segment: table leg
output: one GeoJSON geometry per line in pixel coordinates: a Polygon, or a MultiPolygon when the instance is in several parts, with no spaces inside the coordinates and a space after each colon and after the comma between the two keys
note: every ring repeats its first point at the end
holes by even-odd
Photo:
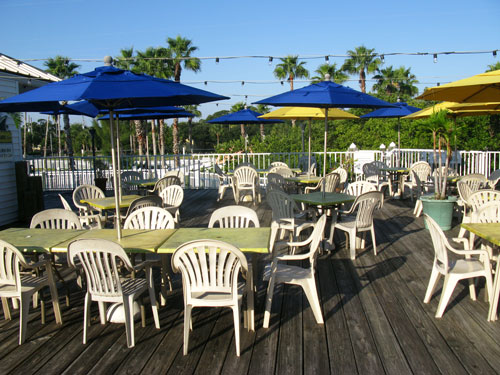
{"type": "Polygon", "coordinates": [[[488,314],[488,321],[493,321],[497,320],[497,311],[499,299],[500,289],[500,279],[499,275],[500,269],[500,262],[497,262],[495,276],[493,286],[493,296],[490,296],[490,306],[488,314]]]}

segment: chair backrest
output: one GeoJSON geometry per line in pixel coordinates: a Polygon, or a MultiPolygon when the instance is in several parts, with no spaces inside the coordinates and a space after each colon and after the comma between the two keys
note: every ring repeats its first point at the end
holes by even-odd
{"type": "MultiPolygon", "coordinates": [[[[303,171],[304,171],[308,170],[309,164],[309,156],[307,155],[303,155],[305,156],[301,156],[298,161],[298,167],[303,171]]],[[[316,169],[316,163],[317,165],[316,159],[314,155],[311,155],[311,168],[314,163],[316,169]]]]}
{"type": "MultiPolygon", "coordinates": [[[[340,185],[340,175],[337,173],[330,173],[325,176],[324,182],[324,186],[325,192],[336,192],[336,190],[340,185]]],[[[321,191],[323,191],[323,182],[321,182],[321,191]]]]}
{"type": "Polygon", "coordinates": [[[79,262],[78,266],[82,268],[86,275],[88,293],[98,298],[116,298],[118,300],[122,295],[122,288],[119,269],[122,264],[129,270],[133,269],[132,265],[123,248],[118,244],[109,240],[97,239],[80,239],[70,243],[68,247],[68,263],[75,268],[75,257],[79,262]]]}
{"type": "Polygon", "coordinates": [[[213,212],[210,218],[208,226],[210,228],[217,226],[221,228],[247,228],[252,226],[256,227],[260,227],[259,220],[257,214],[253,209],[243,206],[233,205],[220,208],[213,212]]]}
{"type": "Polygon", "coordinates": [[[174,176],[179,178],[181,187],[182,186],[184,186],[185,178],[185,176],[182,170],[181,169],[177,169],[175,170],[171,170],[166,172],[163,177],[174,176]]]}
{"type": "Polygon", "coordinates": [[[214,169],[216,174],[222,177],[226,177],[226,176],[223,172],[221,168],[220,168],[218,164],[214,163],[214,169]]]}
{"type": "Polygon", "coordinates": [[[321,242],[324,237],[324,232],[326,224],[327,219],[327,215],[323,214],[314,225],[314,229],[309,238],[311,241],[309,247],[309,259],[313,272],[314,272],[315,263],[317,254],[320,247],[321,242]]]}
{"type": "Polygon", "coordinates": [[[183,201],[184,195],[184,191],[182,187],[178,185],[169,185],[159,192],[159,196],[162,200],[163,206],[176,207],[180,207],[183,201]]]}
{"type": "Polygon", "coordinates": [[[280,175],[284,177],[292,177],[294,176],[294,172],[287,166],[274,166],[269,169],[269,173],[279,174],[280,175]]]}
{"type": "Polygon", "coordinates": [[[289,195],[284,192],[278,190],[274,190],[266,193],[266,200],[272,211],[272,220],[275,221],[285,218],[293,218],[294,213],[297,209],[296,203],[289,195]]]}
{"type": "Polygon", "coordinates": [[[481,189],[471,194],[468,198],[468,203],[471,207],[473,212],[477,211],[479,207],[489,202],[496,201],[500,202],[500,191],[493,190],[489,189],[481,189]]]}
{"type": "Polygon", "coordinates": [[[428,179],[431,173],[432,169],[429,164],[425,161],[420,161],[412,164],[410,168],[411,171],[415,172],[418,176],[421,182],[423,183],[427,182],[428,179]]]}
{"type": "Polygon", "coordinates": [[[253,163],[249,162],[242,162],[240,163],[239,163],[235,169],[235,170],[241,167],[250,167],[256,170],[257,169],[255,165],[253,163]]]}
{"type": "Polygon", "coordinates": [[[378,178],[379,173],[379,169],[378,168],[373,162],[368,162],[370,163],[366,163],[362,166],[362,170],[365,177],[366,178],[370,177],[375,176],[378,178]]]}
{"type": "Polygon", "coordinates": [[[70,205],[66,199],[60,194],[58,194],[65,210],[72,211],[72,209],[70,205]]]}
{"type": "Polygon", "coordinates": [[[26,266],[26,262],[22,253],[15,247],[9,243],[3,240],[0,240],[0,286],[15,286],[15,291],[17,295],[20,295],[21,289],[21,266],[26,266]]]}
{"type": "Polygon", "coordinates": [[[279,161],[275,161],[270,164],[270,168],[280,166],[287,167],[288,169],[289,165],[284,162],[279,161]]]}
{"type": "Polygon", "coordinates": [[[163,208],[157,207],[146,207],[133,211],[126,219],[124,225],[124,229],[175,229],[175,222],[172,214],[163,208]]]}
{"type": "Polygon", "coordinates": [[[467,204],[469,204],[468,201],[469,196],[483,187],[487,180],[485,176],[481,174],[470,174],[462,177],[457,183],[457,189],[459,193],[460,198],[467,204]]]}
{"type": "Polygon", "coordinates": [[[182,245],[176,249],[172,256],[172,267],[175,272],[181,271],[185,298],[189,298],[193,293],[206,292],[226,293],[231,295],[231,299],[235,298],[238,292],[238,275],[241,269],[244,278],[248,271],[248,264],[245,255],[236,247],[232,245],[221,241],[201,239],[189,242],[182,245]]]}
{"type": "Polygon", "coordinates": [[[270,172],[267,176],[267,181],[268,185],[271,183],[273,183],[282,187],[284,186],[285,182],[284,178],[282,175],[275,173],[270,172]]]}
{"type": "Polygon", "coordinates": [[[367,181],[357,181],[349,184],[345,190],[345,193],[351,195],[358,196],[364,193],[372,191],[377,191],[377,189],[375,185],[367,181]]]}
{"type": "Polygon", "coordinates": [[[140,172],[134,171],[125,171],[123,172],[122,172],[120,177],[122,182],[122,188],[124,188],[124,190],[128,192],[133,191],[137,191],[138,190],[138,186],[137,184],[133,184],[134,181],[140,180],[142,176],[140,172]]]}
{"type": "Polygon", "coordinates": [[[494,189],[497,183],[500,179],[500,169],[498,169],[494,171],[488,176],[488,184],[489,184],[491,189],[494,189]]]}
{"type": "Polygon", "coordinates": [[[356,222],[356,227],[361,228],[366,228],[371,226],[373,222],[373,214],[375,209],[380,208],[383,203],[383,193],[378,191],[364,193],[357,197],[353,204],[353,211],[357,209],[356,222]]]}
{"type": "Polygon", "coordinates": [[[65,209],[59,209],[50,209],[42,211],[38,213],[33,216],[31,221],[30,228],[60,229],[82,229],[81,223],[76,213],[69,211],[65,209]]]}
{"type": "Polygon", "coordinates": [[[332,171],[332,173],[336,173],[339,174],[340,180],[340,185],[344,185],[346,183],[348,176],[348,171],[341,167],[338,167],[338,168],[332,171]]]}
{"type": "Polygon", "coordinates": [[[80,185],[74,190],[73,195],[73,203],[78,209],[86,211],[88,208],[88,206],[80,202],[80,200],[85,199],[92,199],[105,198],[105,194],[101,189],[96,186],[92,185],[80,185]]]}
{"type": "Polygon", "coordinates": [[[473,222],[484,223],[500,223],[500,201],[492,201],[484,204],[477,208],[476,212],[474,214],[473,218],[473,222]]]}
{"type": "Polygon", "coordinates": [[[247,166],[239,166],[234,172],[234,176],[236,177],[237,185],[237,186],[246,185],[252,185],[257,183],[258,179],[258,174],[254,168],[247,166]]]}
{"type": "Polygon", "coordinates": [[[435,264],[439,270],[443,274],[448,274],[449,264],[447,246],[450,246],[447,239],[439,225],[429,215],[425,214],[423,215],[430,233],[434,248],[435,256],[435,264]]]}
{"type": "Polygon", "coordinates": [[[162,198],[156,195],[148,195],[150,196],[146,196],[135,199],[130,205],[125,216],[126,217],[127,217],[133,212],[141,208],[148,207],[162,207],[162,198]]]}
{"type": "Polygon", "coordinates": [[[179,177],[177,176],[170,175],[162,178],[156,182],[153,190],[158,194],[160,192],[165,188],[172,185],[177,185],[181,186],[181,181],[179,177]]]}

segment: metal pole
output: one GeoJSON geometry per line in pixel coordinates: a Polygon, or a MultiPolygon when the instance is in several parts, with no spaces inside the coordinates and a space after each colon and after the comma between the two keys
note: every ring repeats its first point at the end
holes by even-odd
{"type": "Polygon", "coordinates": [[[322,186],[323,196],[325,195],[325,187],[326,183],[325,179],[326,175],[326,171],[327,153],[327,144],[328,124],[328,107],[326,107],[325,110],[325,125],[324,144],[324,153],[323,172],[323,182],[322,186]]]}
{"type": "Polygon", "coordinates": [[[397,166],[400,167],[400,153],[401,155],[400,148],[400,117],[398,117],[398,155],[397,166]]]}
{"type": "Polygon", "coordinates": [[[313,119],[309,118],[308,129],[309,133],[308,140],[308,174],[310,173],[311,165],[311,124],[312,120],[313,119]]]}
{"type": "Polygon", "coordinates": [[[113,118],[114,114],[111,109],[109,113],[110,121],[110,127],[111,147],[111,151],[113,171],[113,184],[115,188],[114,190],[115,206],[115,226],[117,230],[117,238],[119,241],[122,237],[121,230],[121,223],[119,201],[119,197],[117,193],[118,182],[116,172],[117,171],[116,164],[116,153],[115,146],[114,131],[113,126],[114,128],[113,118]]]}

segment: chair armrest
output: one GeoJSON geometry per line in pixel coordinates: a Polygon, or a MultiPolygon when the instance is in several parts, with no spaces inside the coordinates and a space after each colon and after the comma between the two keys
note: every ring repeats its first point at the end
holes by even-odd
{"type": "Polygon", "coordinates": [[[157,261],[151,260],[145,260],[140,263],[133,266],[133,271],[137,271],[136,272],[144,268],[152,267],[152,266],[156,265],[157,261]]]}
{"type": "Polygon", "coordinates": [[[465,238],[461,238],[455,237],[457,238],[451,238],[452,241],[458,243],[462,243],[464,247],[464,250],[469,250],[469,240],[465,238]]]}
{"type": "Polygon", "coordinates": [[[22,264],[23,267],[29,269],[38,269],[38,268],[50,266],[50,260],[48,259],[42,259],[44,260],[40,260],[34,263],[28,263],[22,264]]]}
{"type": "Polygon", "coordinates": [[[274,257],[279,261],[291,261],[308,259],[310,256],[310,254],[308,253],[302,253],[304,254],[292,255],[281,255],[274,257]]]}

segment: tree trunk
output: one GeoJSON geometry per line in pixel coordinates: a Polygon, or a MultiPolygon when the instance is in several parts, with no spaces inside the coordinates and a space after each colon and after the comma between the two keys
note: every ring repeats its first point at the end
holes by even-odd
{"type": "Polygon", "coordinates": [[[192,118],[188,118],[189,132],[189,150],[192,155],[193,152],[192,133],[192,118]]]}
{"type": "Polygon", "coordinates": [[[73,172],[74,168],[74,158],[72,142],[70,131],[70,127],[69,116],[68,114],[63,114],[64,129],[66,136],[66,142],[68,154],[70,164],[70,168],[73,172]]]}
{"type": "Polygon", "coordinates": [[[178,135],[179,137],[178,130],[178,119],[174,117],[172,129],[173,143],[173,152],[175,155],[179,154],[179,142],[178,135]]]}
{"type": "Polygon", "coordinates": [[[261,139],[263,142],[265,138],[264,125],[264,124],[260,124],[260,131],[261,139]]]}
{"type": "Polygon", "coordinates": [[[141,120],[134,120],[134,123],[136,135],[138,146],[138,153],[141,157],[143,154],[143,148],[145,141],[143,125],[141,120]]]}
{"type": "Polygon", "coordinates": [[[62,156],[61,143],[61,136],[60,119],[60,115],[57,115],[57,127],[58,145],[58,156],[60,157],[62,156]]]}
{"type": "Polygon", "coordinates": [[[361,69],[359,78],[360,77],[359,81],[361,90],[364,93],[366,93],[366,75],[364,70],[362,70],[361,69]]]}
{"type": "Polygon", "coordinates": [[[153,146],[153,155],[156,156],[157,154],[157,148],[156,137],[156,133],[155,120],[152,120],[151,123],[151,130],[153,146]]]}
{"type": "Polygon", "coordinates": [[[240,124],[240,127],[241,135],[244,139],[246,135],[245,132],[245,126],[244,124],[240,124]]]}

